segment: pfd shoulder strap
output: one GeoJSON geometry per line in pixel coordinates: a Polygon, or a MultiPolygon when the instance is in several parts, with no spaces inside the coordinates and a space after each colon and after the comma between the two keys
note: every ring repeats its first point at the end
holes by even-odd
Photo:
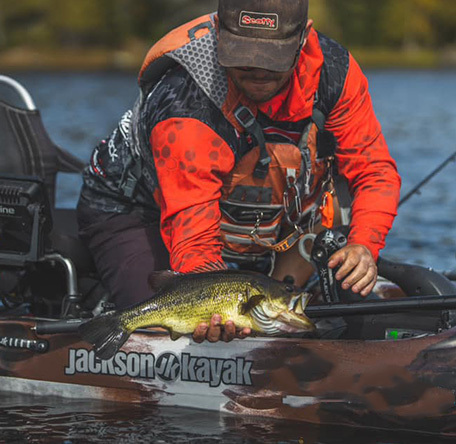
{"type": "MultiPolygon", "coordinates": [[[[320,45],[324,58],[323,66],[321,71],[319,87],[315,100],[312,118],[318,129],[317,139],[318,157],[321,158],[333,157],[335,155],[337,144],[334,134],[324,129],[327,118],[341,97],[349,67],[349,52],[339,44],[333,40],[318,32],[320,45]]],[[[339,202],[341,213],[342,225],[349,225],[351,218],[351,209],[352,197],[349,190],[348,183],[345,177],[340,175],[335,172],[334,177],[334,185],[339,202]]]]}
{"type": "Polygon", "coordinates": [[[317,155],[320,159],[332,157],[335,155],[337,144],[337,142],[333,133],[325,129],[326,117],[321,110],[314,105],[312,117],[312,120],[316,125],[318,129],[317,138],[317,155]]]}
{"type": "Polygon", "coordinates": [[[318,37],[324,60],[320,75],[320,80],[317,94],[316,94],[312,119],[319,129],[317,138],[318,148],[318,158],[324,158],[334,156],[337,144],[334,135],[328,131],[325,131],[325,124],[328,117],[342,95],[349,66],[349,52],[337,42],[318,32],[318,37]]]}

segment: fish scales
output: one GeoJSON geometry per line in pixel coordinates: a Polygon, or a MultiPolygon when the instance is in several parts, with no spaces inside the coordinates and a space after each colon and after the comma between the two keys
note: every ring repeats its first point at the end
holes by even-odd
{"type": "Polygon", "coordinates": [[[197,275],[194,279],[186,276],[176,276],[174,281],[159,290],[152,301],[144,303],[125,314],[125,327],[131,331],[144,326],[160,326],[170,328],[179,333],[183,326],[186,331],[192,326],[196,326],[203,321],[208,322],[213,314],[218,312],[222,317],[222,323],[229,319],[235,322],[242,323],[241,327],[252,327],[252,321],[239,313],[240,305],[246,302],[250,296],[261,295],[269,290],[268,279],[263,282],[257,281],[260,276],[253,279],[251,274],[246,275],[239,273],[232,274],[224,272],[215,272],[208,275],[203,274],[197,275]],[[241,316],[246,319],[240,320],[241,316]]]}

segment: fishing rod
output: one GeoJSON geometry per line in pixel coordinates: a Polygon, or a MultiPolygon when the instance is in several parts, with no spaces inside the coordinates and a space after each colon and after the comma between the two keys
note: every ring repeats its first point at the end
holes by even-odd
{"type": "MultiPolygon", "coordinates": [[[[366,315],[389,314],[414,311],[430,311],[456,309],[456,295],[448,295],[444,296],[429,296],[409,297],[391,300],[378,300],[364,301],[357,303],[343,303],[325,304],[306,307],[305,313],[310,319],[366,315]]],[[[88,321],[90,319],[70,319],[72,320],[44,321],[37,321],[33,329],[38,335],[61,334],[76,333],[79,326],[88,321]]],[[[140,330],[146,332],[151,333],[151,330],[140,330]]]]}
{"type": "Polygon", "coordinates": [[[365,301],[354,303],[340,303],[310,306],[305,309],[305,314],[311,318],[342,317],[347,316],[391,314],[407,311],[408,312],[416,310],[420,311],[425,310],[448,310],[456,308],[456,295],[449,295],[445,296],[430,296],[408,297],[399,299],[387,300],[379,300],[365,301]]]}
{"type": "Polygon", "coordinates": [[[399,203],[399,207],[404,203],[410,199],[414,194],[420,194],[420,189],[435,176],[442,170],[450,163],[456,161],[456,151],[450,156],[441,164],[427,176],[409,192],[401,199],[399,203]]]}

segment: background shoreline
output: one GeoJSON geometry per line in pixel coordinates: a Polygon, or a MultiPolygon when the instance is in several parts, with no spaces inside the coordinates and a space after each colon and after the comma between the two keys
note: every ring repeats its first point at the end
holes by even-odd
{"type": "MultiPolygon", "coordinates": [[[[105,70],[122,71],[138,71],[148,50],[148,46],[136,45],[134,47],[121,50],[109,50],[104,48],[87,50],[88,49],[75,49],[39,50],[29,47],[18,47],[6,50],[0,51],[0,71],[9,72],[29,70],[34,71],[101,71],[105,70]]],[[[362,68],[367,69],[377,68],[382,69],[456,69],[456,49],[435,51],[431,50],[418,50],[399,51],[388,48],[378,48],[374,49],[362,48],[351,48],[351,52],[362,68]]]]}

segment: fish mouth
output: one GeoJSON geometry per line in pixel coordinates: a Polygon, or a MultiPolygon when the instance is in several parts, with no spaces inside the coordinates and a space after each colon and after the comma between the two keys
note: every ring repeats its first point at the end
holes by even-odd
{"type": "Polygon", "coordinates": [[[278,328],[283,333],[293,333],[310,332],[315,330],[315,326],[311,320],[307,316],[296,313],[292,311],[288,311],[280,314],[275,321],[278,328]]]}
{"type": "Polygon", "coordinates": [[[312,321],[306,316],[305,312],[310,296],[308,292],[302,292],[292,297],[289,303],[287,311],[280,313],[277,319],[283,325],[287,332],[293,332],[306,330],[307,331],[313,331],[315,327],[312,321]]]}
{"type": "Polygon", "coordinates": [[[292,297],[288,305],[288,310],[291,312],[295,313],[296,315],[300,315],[305,316],[305,309],[307,306],[310,297],[309,293],[305,292],[302,292],[292,297]]]}
{"type": "Polygon", "coordinates": [[[304,292],[292,297],[288,305],[287,309],[272,316],[271,313],[266,313],[262,307],[258,306],[253,310],[252,314],[257,324],[266,334],[276,336],[282,334],[309,332],[314,331],[315,327],[312,321],[306,316],[304,311],[309,299],[309,294],[304,292]]]}

